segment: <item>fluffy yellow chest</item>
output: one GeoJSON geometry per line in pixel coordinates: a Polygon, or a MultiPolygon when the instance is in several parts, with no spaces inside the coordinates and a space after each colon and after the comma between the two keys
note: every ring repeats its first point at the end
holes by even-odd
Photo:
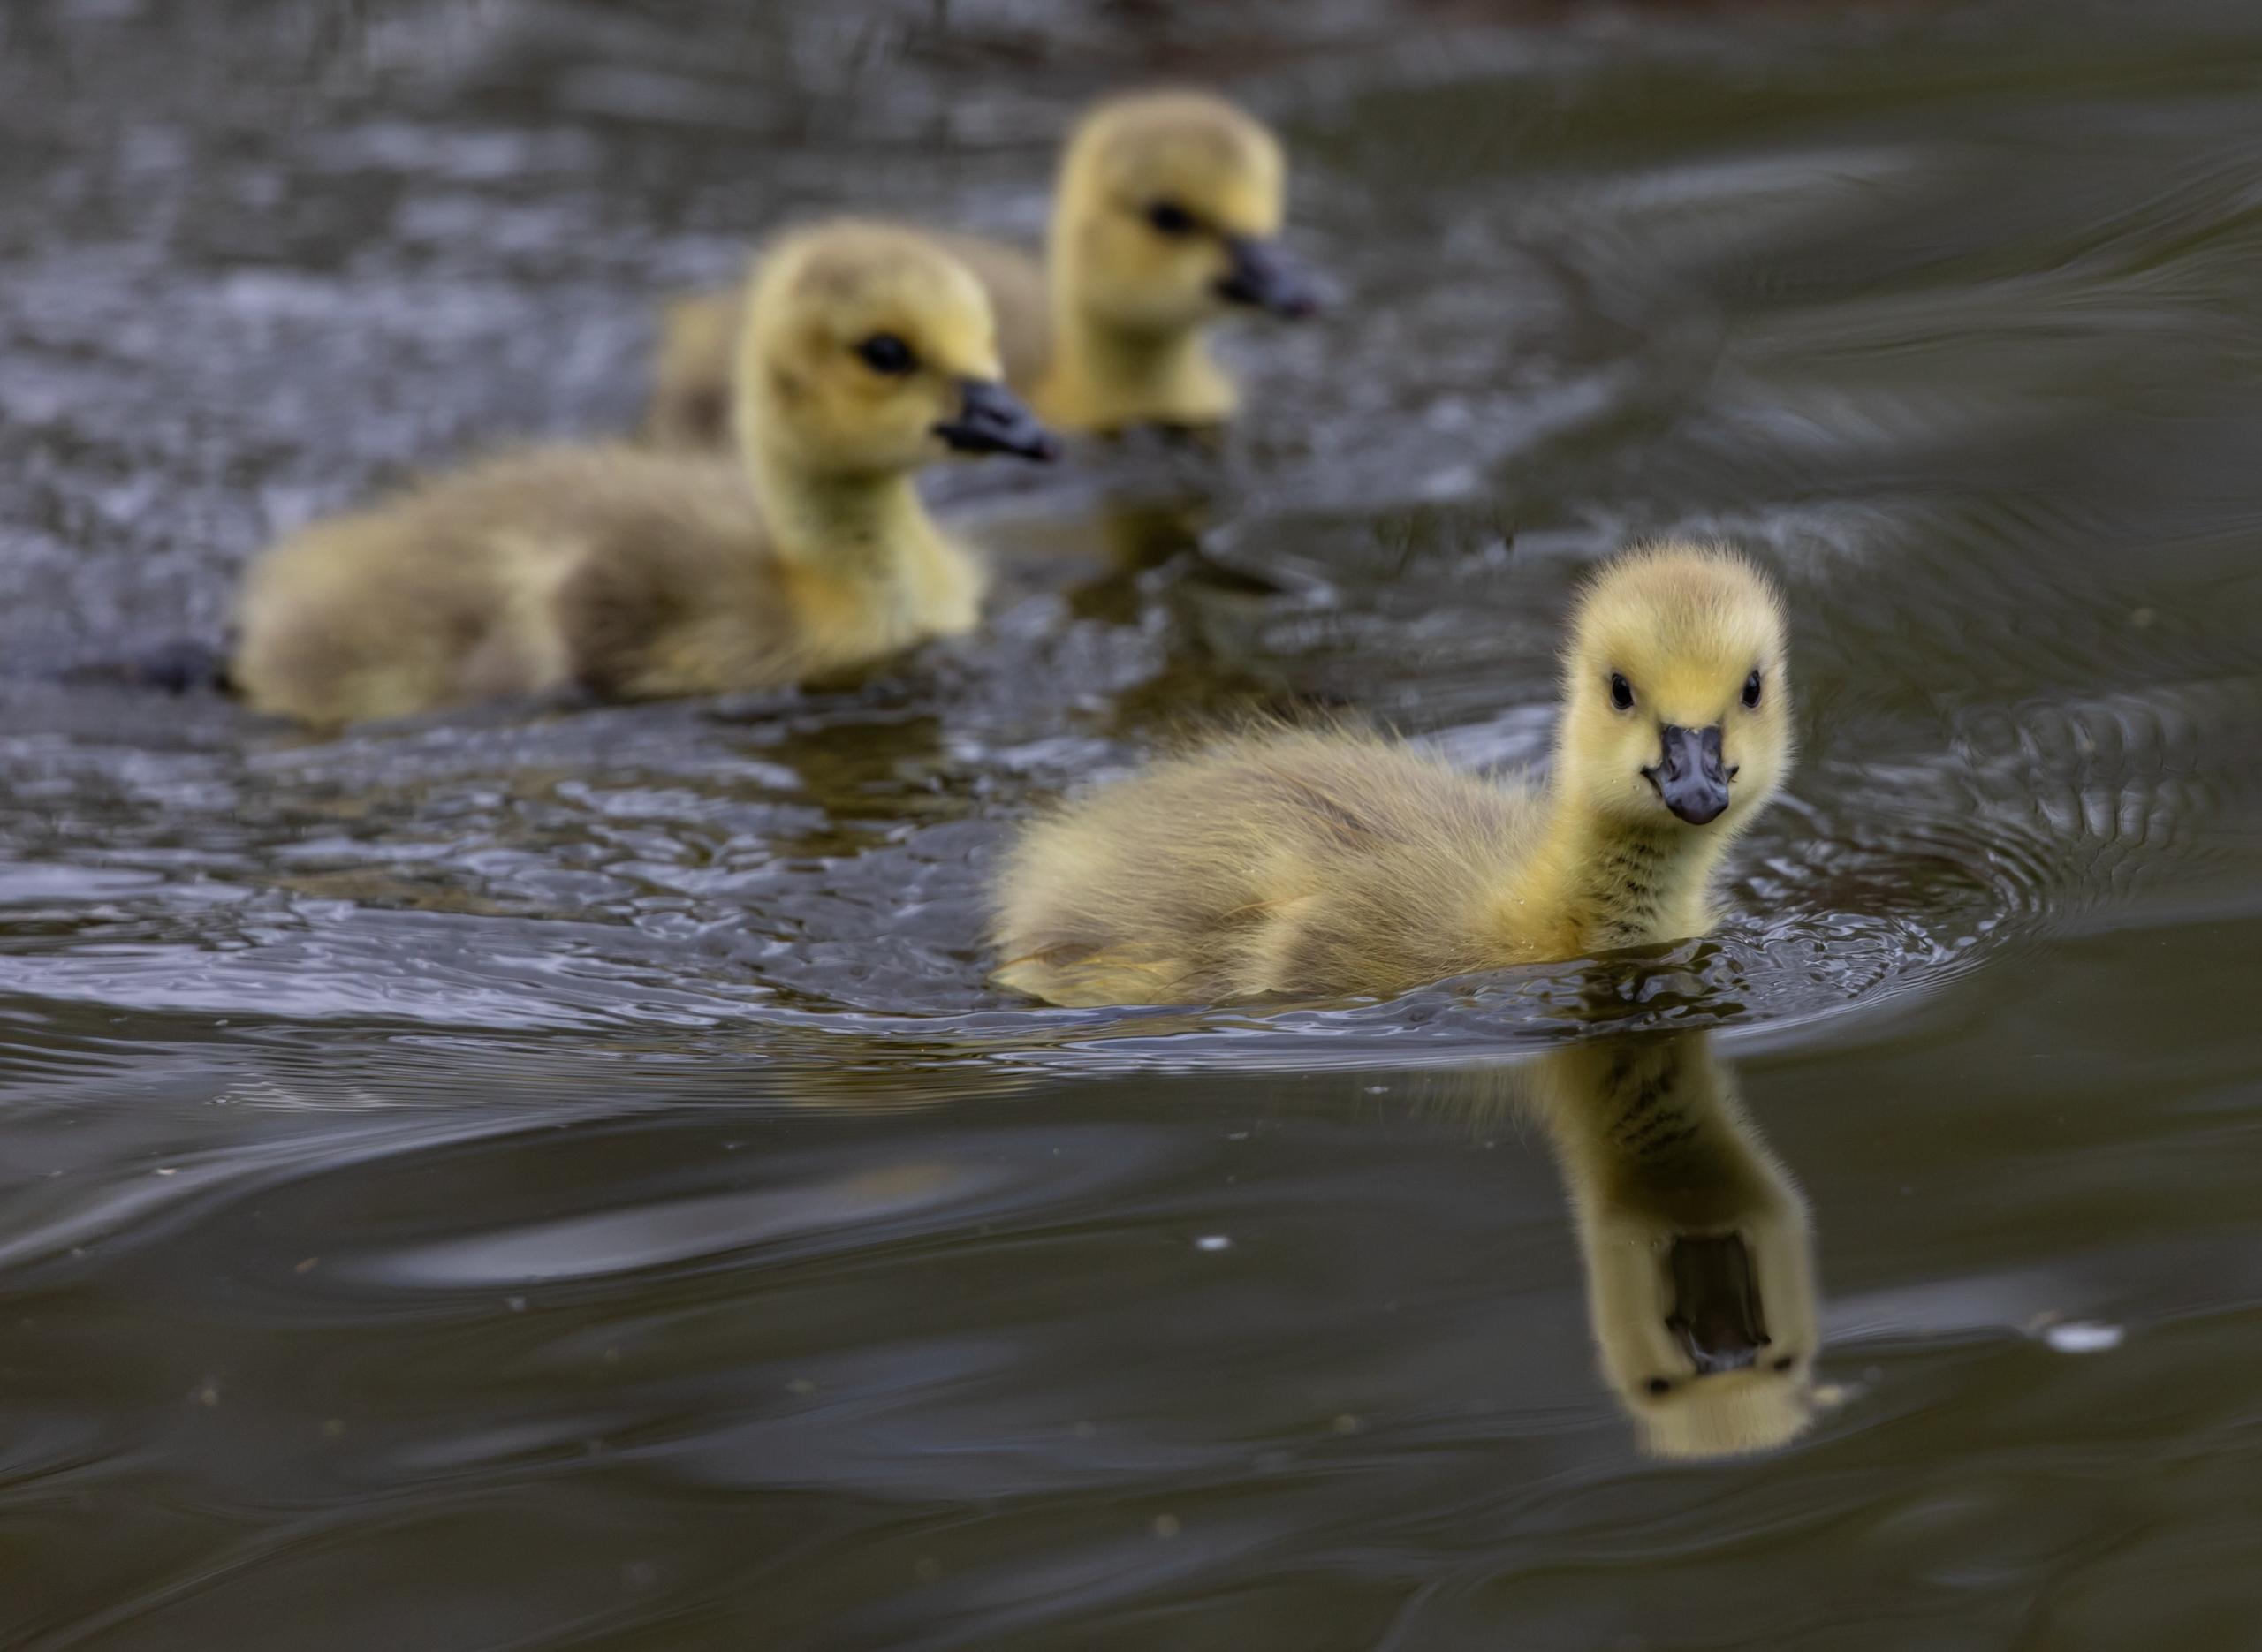
{"type": "Polygon", "coordinates": [[[1202,427],[1226,423],[1238,409],[1235,387],[1211,357],[1199,329],[1153,337],[1128,338],[1073,321],[1056,326],[1050,368],[1031,395],[1032,405],[1044,421],[1065,429],[1109,431],[1145,424],[1202,427]]]}
{"type": "Polygon", "coordinates": [[[1542,961],[1678,939],[1702,932],[1711,924],[1710,881],[1727,834],[1699,837],[1674,827],[1637,828],[1568,815],[1561,816],[1537,850],[1509,881],[1492,917],[1505,948],[1519,959],[1542,961]]]}
{"type": "Polygon", "coordinates": [[[907,549],[895,565],[879,575],[791,565],[785,570],[785,595],[801,651],[818,668],[851,663],[911,646],[931,637],[960,634],[975,625],[984,580],[974,559],[950,542],[938,539],[907,549]]]}

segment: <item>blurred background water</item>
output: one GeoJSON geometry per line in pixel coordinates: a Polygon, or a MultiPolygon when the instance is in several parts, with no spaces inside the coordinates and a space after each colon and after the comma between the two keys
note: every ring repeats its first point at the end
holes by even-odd
{"type": "Polygon", "coordinates": [[[0,1634],[9,1648],[2261,1647],[2262,1046],[2252,1012],[2262,912],[2262,14],[2219,4],[1590,8],[1446,0],[866,0],[763,6],[558,0],[9,0],[0,34],[0,1634]],[[1060,129],[1098,91],[1193,77],[1275,121],[1295,156],[1294,240],[1342,290],[1321,322],[1236,336],[1254,411],[1221,453],[1133,440],[1044,476],[951,475],[948,508],[998,548],[1003,591],[984,632],[853,691],[564,713],[511,708],[312,741],[206,697],[168,700],[59,672],[176,633],[219,636],[241,565],[276,532],[465,451],[633,421],[658,294],[732,276],[766,227],[846,205],[1034,238],[1060,129]],[[1015,820],[1214,715],[1323,705],[1431,737],[1472,767],[1544,758],[1559,621],[1582,570],[1629,534],[1726,534],[1770,563],[1792,596],[1804,767],[1735,862],[1736,916],[1713,939],[1657,955],[1449,983],[1387,1004],[1203,1012],[1043,1012],[984,985],[983,879],[1015,820]],[[1793,1360],[1649,1394],[1643,1364],[1748,1333],[1793,1360]]]}

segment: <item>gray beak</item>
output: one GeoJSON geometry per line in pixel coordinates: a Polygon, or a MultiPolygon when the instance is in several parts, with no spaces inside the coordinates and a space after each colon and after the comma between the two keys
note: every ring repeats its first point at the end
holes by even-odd
{"type": "Polygon", "coordinates": [[[959,383],[963,402],[957,418],[935,426],[936,432],[954,450],[975,453],[1004,452],[1045,463],[1059,458],[1059,444],[1027,408],[1001,384],[991,380],[967,379],[959,383]]]}
{"type": "Polygon", "coordinates": [[[1728,774],[1723,768],[1721,727],[1716,724],[1697,731],[1671,724],[1662,728],[1659,762],[1642,770],[1671,811],[1682,821],[1699,826],[1709,822],[1724,812],[1729,804],[1728,774]]]}
{"type": "Polygon", "coordinates": [[[1285,318],[1300,319],[1312,314],[1318,307],[1318,288],[1302,265],[1273,242],[1240,236],[1227,236],[1225,242],[1232,260],[1231,270],[1218,283],[1218,292],[1230,302],[1257,307],[1285,318]]]}

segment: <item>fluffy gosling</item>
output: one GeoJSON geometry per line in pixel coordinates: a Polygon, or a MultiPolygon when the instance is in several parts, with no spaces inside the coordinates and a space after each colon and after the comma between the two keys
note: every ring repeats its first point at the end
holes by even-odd
{"type": "Polygon", "coordinates": [[[618,445],[539,449],[423,483],[387,504],[309,526],[269,551],[249,572],[230,676],[254,708],[325,727],[576,686],[604,696],[634,699],[778,686],[843,673],[975,623],[984,580],[976,558],[933,524],[915,492],[914,474],[953,450],[1051,458],[1053,442],[1001,383],[992,315],[983,288],[960,263],[924,239],[894,228],[841,223],[788,237],[758,265],[737,340],[738,456],[674,456],[618,445]]]}
{"type": "Polygon", "coordinates": [[[1230,739],[1096,792],[1029,827],[1006,860],[997,889],[1000,984],[1056,1004],[1205,1003],[1267,995],[1316,997],[1393,993],[1455,974],[1701,935],[1716,921],[1710,885],[1727,848],[1781,786],[1793,750],[1783,610],[1772,588],[1742,557],[1723,549],[1671,544],[1625,553],[1605,566],[1583,594],[1571,629],[1552,773],[1545,785],[1480,780],[1398,741],[1340,731],[1273,731],[1230,739]]]}

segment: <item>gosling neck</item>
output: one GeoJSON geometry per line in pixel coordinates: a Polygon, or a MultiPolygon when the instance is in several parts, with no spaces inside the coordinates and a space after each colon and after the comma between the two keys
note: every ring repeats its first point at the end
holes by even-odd
{"type": "Polygon", "coordinates": [[[1075,301],[1074,275],[1060,272],[1053,282],[1053,360],[1043,398],[1046,416],[1060,423],[1102,430],[1146,422],[1196,426],[1220,423],[1233,413],[1236,393],[1210,352],[1205,330],[1198,325],[1168,330],[1132,330],[1107,322],[1075,301]]]}
{"type": "Polygon", "coordinates": [[[742,436],[744,457],[755,484],[773,550],[781,561],[833,576],[886,584],[905,577],[913,560],[939,544],[939,535],[917,494],[913,471],[831,471],[815,468],[755,435],[742,436]]]}
{"type": "Polygon", "coordinates": [[[1691,827],[1665,814],[1636,819],[1601,808],[1572,787],[1560,794],[1552,813],[1543,853],[1537,859],[1556,885],[1563,923],[1578,953],[1660,943],[1702,934],[1712,921],[1710,886],[1736,830],[1727,823],[1691,827]]]}

